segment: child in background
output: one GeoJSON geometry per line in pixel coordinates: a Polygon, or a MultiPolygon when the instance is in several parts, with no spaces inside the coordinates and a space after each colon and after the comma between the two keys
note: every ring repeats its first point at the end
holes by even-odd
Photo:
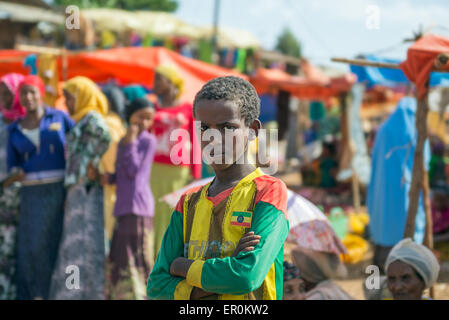
{"type": "Polygon", "coordinates": [[[118,148],[115,174],[102,176],[101,180],[103,185],[108,184],[117,184],[117,200],[115,204],[114,214],[117,219],[117,224],[113,235],[109,260],[111,267],[111,286],[110,299],[145,299],[145,289],[146,279],[151,271],[153,258],[151,236],[153,226],[154,204],[153,194],[148,183],[150,177],[152,164],[156,147],[156,137],[147,131],[152,125],[154,113],[154,107],[147,99],[137,98],[127,105],[126,112],[126,118],[129,125],[126,135],[120,142],[118,148]]]}
{"type": "Polygon", "coordinates": [[[161,247],[147,285],[147,294],[150,299],[282,299],[283,279],[283,246],[288,233],[288,222],[286,218],[287,192],[285,184],[278,179],[264,174],[261,170],[248,163],[248,143],[257,137],[261,124],[258,118],[260,111],[260,101],[254,87],[248,82],[238,77],[220,77],[210,81],[196,94],[193,109],[195,119],[201,123],[201,147],[206,157],[207,151],[212,145],[214,150],[209,154],[212,158],[211,165],[216,175],[213,181],[204,186],[192,189],[183,194],[176,207],[162,241],[161,247]],[[214,137],[213,142],[203,141],[212,128],[222,135],[218,139],[214,137]],[[225,137],[231,131],[233,140],[232,149],[225,144],[225,137]]]}
{"type": "Polygon", "coordinates": [[[336,159],[336,155],[335,144],[331,143],[323,143],[323,152],[320,159],[320,168],[321,176],[320,187],[325,188],[334,188],[337,184],[336,177],[338,169],[338,163],[336,159]]]}

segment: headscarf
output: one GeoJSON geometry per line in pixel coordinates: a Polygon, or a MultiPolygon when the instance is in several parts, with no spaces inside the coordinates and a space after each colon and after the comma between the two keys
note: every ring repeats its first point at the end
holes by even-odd
{"type": "Polygon", "coordinates": [[[33,75],[26,75],[23,80],[19,85],[18,92],[20,92],[20,90],[23,86],[27,85],[36,87],[39,91],[41,96],[41,100],[43,101],[45,94],[45,86],[43,81],[39,76],[33,75]]]}
{"type": "Polygon", "coordinates": [[[139,110],[147,108],[154,108],[153,104],[147,99],[142,98],[138,98],[136,99],[135,99],[130,103],[126,106],[126,120],[129,124],[130,117],[131,119],[132,114],[139,110]]]}
{"type": "Polygon", "coordinates": [[[283,266],[283,280],[284,282],[290,280],[298,278],[300,278],[300,272],[298,268],[292,264],[286,261],[284,261],[283,266]]]}
{"type": "Polygon", "coordinates": [[[108,104],[107,99],[95,83],[91,80],[85,77],[81,76],[77,76],[64,83],[63,89],[66,90],[75,97],[75,113],[71,117],[77,122],[81,120],[85,115],[91,111],[95,111],[104,117],[108,112],[108,104]]]}
{"type": "Polygon", "coordinates": [[[129,103],[138,98],[143,98],[146,96],[146,92],[143,86],[137,85],[128,85],[122,89],[125,96],[128,102],[129,103]]]}
{"type": "Polygon", "coordinates": [[[312,250],[301,247],[297,247],[292,250],[292,257],[295,265],[297,266],[301,273],[302,278],[312,283],[319,283],[326,280],[334,278],[344,278],[347,274],[347,269],[336,254],[312,250]]]}
{"type": "Polygon", "coordinates": [[[177,99],[183,93],[184,87],[184,81],[179,74],[178,70],[174,67],[169,65],[159,65],[155,70],[156,72],[164,76],[170,80],[177,88],[178,90],[177,99]]]}
{"type": "Polygon", "coordinates": [[[24,77],[23,75],[15,73],[9,73],[0,78],[0,83],[4,83],[9,90],[13,96],[13,102],[11,107],[8,111],[4,106],[0,105],[0,110],[3,116],[7,119],[14,121],[26,114],[26,109],[20,104],[19,95],[19,84],[23,81],[24,77]]]}
{"type": "Polygon", "coordinates": [[[430,288],[437,280],[440,268],[438,261],[431,250],[420,244],[414,242],[409,238],[407,238],[402,240],[394,246],[386,260],[385,269],[387,271],[390,264],[398,260],[410,265],[422,278],[425,282],[426,288],[430,288]]]}
{"type": "Polygon", "coordinates": [[[111,111],[115,112],[120,118],[125,119],[126,116],[125,111],[125,106],[126,102],[125,100],[125,96],[121,89],[117,86],[113,84],[109,84],[104,87],[103,87],[102,91],[107,98],[109,102],[109,105],[111,109],[111,111]]]}

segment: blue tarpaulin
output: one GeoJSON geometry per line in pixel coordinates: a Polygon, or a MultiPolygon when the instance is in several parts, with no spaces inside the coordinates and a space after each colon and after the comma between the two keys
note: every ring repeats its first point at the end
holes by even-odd
{"type": "MultiPolygon", "coordinates": [[[[401,69],[380,68],[376,67],[350,65],[350,69],[352,73],[356,74],[358,80],[356,81],[366,83],[367,87],[369,88],[375,85],[379,85],[391,87],[395,87],[403,85],[408,85],[410,82],[403,73],[401,69]]],[[[430,77],[430,86],[449,86],[449,73],[433,72],[430,77]]],[[[399,60],[383,58],[372,55],[366,55],[364,59],[375,62],[398,64],[402,62],[399,60]]]]}
{"type": "MultiPolygon", "coordinates": [[[[383,246],[393,246],[402,239],[406,223],[413,164],[417,133],[415,126],[416,111],[417,107],[416,99],[411,97],[405,97],[400,100],[396,109],[382,126],[377,133],[372,153],[372,169],[370,183],[368,189],[367,205],[370,218],[369,229],[374,243],[383,246]]],[[[424,237],[425,225],[425,216],[422,193],[419,200],[419,206],[415,222],[415,233],[414,238],[416,242],[421,243],[424,237]]],[[[425,165],[427,169],[430,158],[430,147],[427,140],[424,151],[425,165]]]]}

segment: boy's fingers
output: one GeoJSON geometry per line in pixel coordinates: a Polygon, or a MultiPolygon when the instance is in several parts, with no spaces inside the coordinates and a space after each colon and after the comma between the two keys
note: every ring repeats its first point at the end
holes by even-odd
{"type": "Polygon", "coordinates": [[[240,252],[244,252],[253,251],[254,249],[254,247],[250,246],[252,247],[247,247],[241,250],[240,252]]]}
{"type": "Polygon", "coordinates": [[[240,246],[238,247],[243,248],[250,246],[254,246],[257,245],[260,241],[259,239],[254,239],[256,240],[251,240],[241,244],[240,245],[240,246]]]}
{"type": "Polygon", "coordinates": [[[261,237],[257,235],[250,235],[245,237],[245,236],[240,239],[239,243],[243,243],[253,240],[260,239],[261,237]]]}

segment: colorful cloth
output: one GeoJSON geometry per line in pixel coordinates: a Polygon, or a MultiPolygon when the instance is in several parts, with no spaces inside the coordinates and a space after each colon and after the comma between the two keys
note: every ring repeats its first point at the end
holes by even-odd
{"type": "Polygon", "coordinates": [[[45,93],[45,87],[44,83],[40,77],[36,75],[28,75],[27,77],[26,75],[20,83],[18,89],[19,94],[21,89],[21,88],[26,85],[32,86],[37,88],[39,90],[41,97],[42,101],[44,99],[45,93]]]}
{"type": "Polygon", "coordinates": [[[58,182],[28,186],[22,186],[20,193],[20,217],[18,229],[17,258],[17,268],[16,272],[17,286],[17,298],[20,300],[26,300],[38,298],[45,299],[49,299],[49,293],[51,278],[55,266],[61,237],[64,212],[65,189],[62,182],[58,182]]]}
{"type": "MultiPolygon", "coordinates": [[[[100,172],[111,174],[115,172],[116,160],[118,145],[120,141],[126,133],[126,130],[120,117],[115,112],[109,112],[105,119],[111,137],[111,141],[106,152],[101,159],[99,168],[100,172]]],[[[108,240],[111,241],[115,223],[115,219],[113,215],[114,208],[116,201],[116,185],[104,185],[104,204],[105,226],[108,240]]]]}
{"type": "Polygon", "coordinates": [[[26,113],[26,109],[20,104],[19,95],[19,84],[23,81],[24,77],[23,75],[15,73],[9,73],[0,78],[0,83],[4,83],[13,96],[13,102],[11,108],[6,110],[5,106],[0,105],[0,110],[3,116],[4,117],[9,120],[15,121],[19,118],[24,116],[26,113]]]}
{"type": "Polygon", "coordinates": [[[192,176],[196,179],[201,178],[201,150],[197,136],[193,114],[193,107],[188,102],[174,107],[162,108],[156,105],[156,113],[154,118],[154,122],[152,130],[156,137],[158,142],[155,157],[155,162],[175,166],[185,166],[190,167],[192,176]],[[177,129],[181,129],[183,133],[188,133],[188,136],[183,136],[179,133],[170,139],[171,135],[175,135],[177,129]],[[174,153],[178,150],[177,154],[174,153]]]}
{"type": "Polygon", "coordinates": [[[111,139],[105,120],[96,111],[89,111],[76,125],[68,135],[68,152],[65,182],[65,186],[68,188],[65,206],[64,225],[64,230],[59,250],[58,261],[52,279],[50,294],[50,299],[73,299],[77,300],[104,299],[105,272],[104,267],[105,259],[103,189],[95,182],[90,181],[87,177],[87,167],[90,162],[94,167],[98,167],[101,158],[108,148],[111,139]],[[73,265],[79,269],[79,289],[66,286],[66,268],[73,265]]]}
{"type": "Polygon", "coordinates": [[[184,81],[182,77],[180,76],[178,71],[175,67],[167,65],[159,65],[155,70],[155,72],[160,74],[166,77],[169,81],[173,83],[178,90],[177,97],[181,96],[184,90],[184,81]]]}
{"type": "Polygon", "coordinates": [[[155,202],[154,221],[154,252],[155,258],[161,245],[164,234],[170,222],[170,220],[173,210],[174,209],[162,200],[162,197],[183,187],[189,183],[191,179],[190,171],[188,167],[176,166],[162,164],[156,163],[152,165],[150,183],[155,202]]]}
{"type": "Polygon", "coordinates": [[[284,261],[283,266],[283,282],[294,279],[299,279],[300,277],[300,272],[298,268],[294,265],[286,261],[284,261]]]}
{"type": "Polygon", "coordinates": [[[65,186],[68,187],[75,184],[84,184],[88,183],[87,171],[88,165],[91,161],[94,168],[98,166],[103,155],[108,149],[111,138],[107,124],[103,117],[95,111],[91,111],[73,127],[67,137],[67,160],[65,180],[65,186]]]}
{"type": "Polygon", "coordinates": [[[77,123],[86,116],[89,112],[94,111],[103,116],[105,116],[108,112],[108,103],[107,99],[95,83],[91,80],[85,77],[77,76],[64,83],[63,89],[66,90],[76,98],[75,107],[75,111],[72,117],[77,123]]]}
{"type": "Polygon", "coordinates": [[[66,198],[63,228],[63,232],[59,249],[57,261],[51,281],[50,299],[55,300],[104,300],[105,280],[105,254],[104,231],[103,198],[103,189],[96,185],[89,188],[82,184],[74,184],[68,189],[66,198]],[[80,278],[67,281],[70,275],[80,278]]]}
{"type": "Polygon", "coordinates": [[[228,197],[215,206],[206,196],[210,183],[205,186],[191,190],[182,196],[173,214],[154,267],[148,281],[147,294],[150,299],[189,299],[194,286],[215,294],[207,299],[282,299],[283,275],[283,245],[288,233],[288,222],[286,218],[287,194],[285,184],[279,180],[264,174],[260,169],[256,169],[237,184],[228,197]],[[253,251],[241,252],[235,257],[231,257],[241,237],[250,230],[261,236],[261,240],[253,251]],[[171,276],[169,272],[171,262],[178,257],[184,257],[195,260],[188,271],[186,279],[171,276]],[[250,213],[250,227],[231,225],[232,215],[237,214],[237,222],[241,222],[245,219],[243,213],[250,213]]]}
{"type": "Polygon", "coordinates": [[[130,85],[126,86],[122,89],[123,93],[125,96],[128,103],[132,102],[134,99],[141,98],[145,98],[146,94],[146,92],[143,86],[137,85],[130,85]]]}
{"type": "Polygon", "coordinates": [[[153,263],[153,250],[152,217],[146,217],[133,214],[122,215],[118,218],[117,227],[114,233],[108,263],[110,267],[110,278],[109,299],[120,300],[141,300],[146,299],[146,281],[152,269],[153,263]]]}

